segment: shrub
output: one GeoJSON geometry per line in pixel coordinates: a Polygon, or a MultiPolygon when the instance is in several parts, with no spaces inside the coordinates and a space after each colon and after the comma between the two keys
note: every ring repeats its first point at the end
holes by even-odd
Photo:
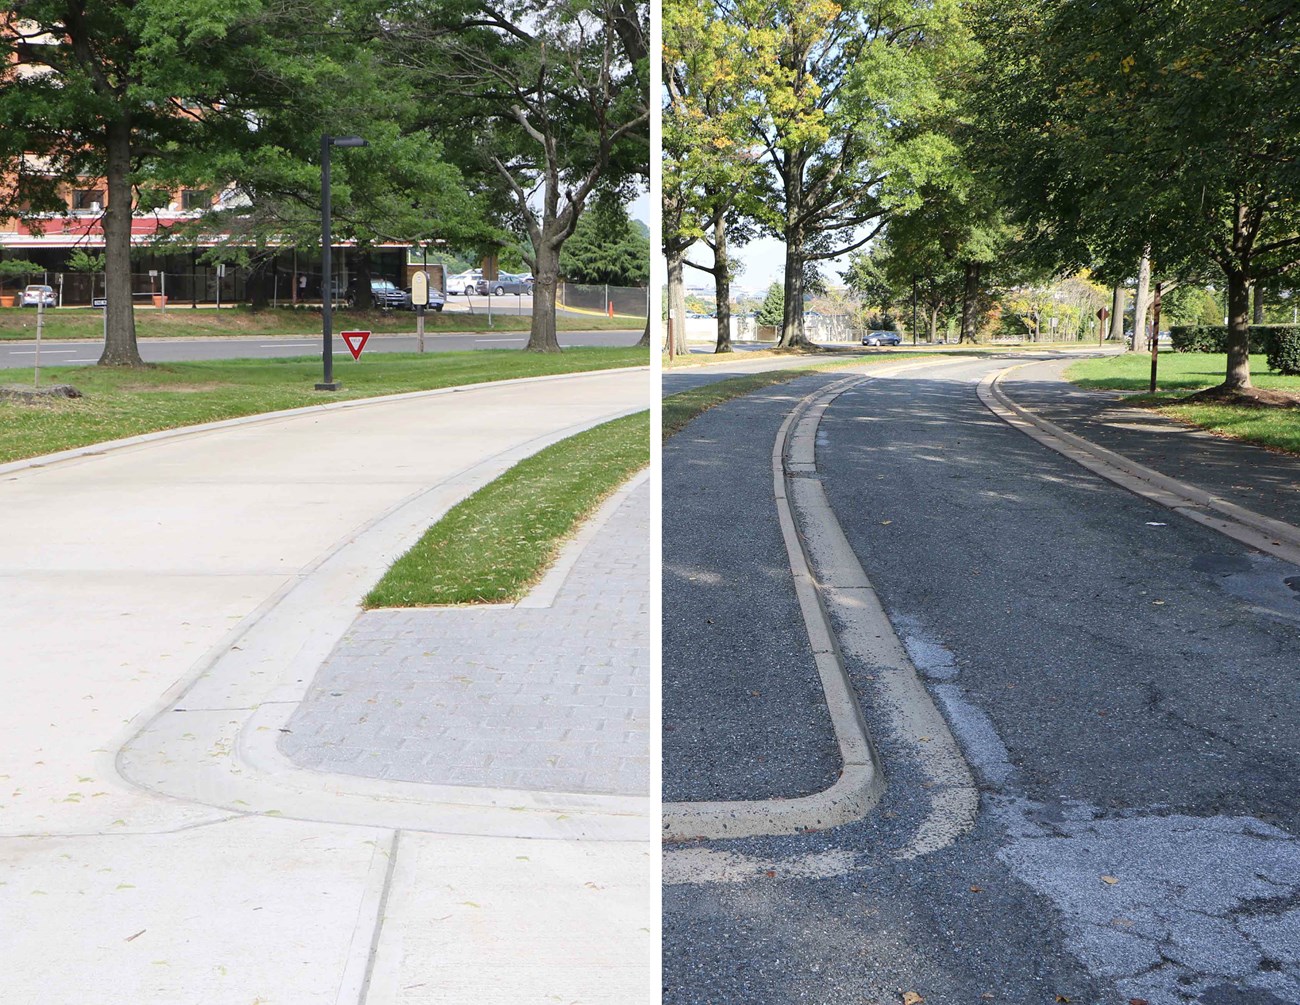
{"type": "Polygon", "coordinates": [[[1177,325],[1170,328],[1171,347],[1179,352],[1197,352],[1220,353],[1226,352],[1227,327],[1220,325],[1177,325]]]}
{"type": "Polygon", "coordinates": [[[1265,333],[1265,350],[1270,371],[1290,376],[1300,375],[1300,326],[1293,325],[1262,326],[1265,333]]]}
{"type": "MultiPolygon", "coordinates": [[[[1228,327],[1221,325],[1179,325],[1170,327],[1171,346],[1177,352],[1199,352],[1223,354],[1227,352],[1228,327]]],[[[1268,334],[1272,328],[1292,326],[1258,326],[1252,325],[1249,329],[1249,351],[1253,353],[1265,352],[1268,334]]]]}

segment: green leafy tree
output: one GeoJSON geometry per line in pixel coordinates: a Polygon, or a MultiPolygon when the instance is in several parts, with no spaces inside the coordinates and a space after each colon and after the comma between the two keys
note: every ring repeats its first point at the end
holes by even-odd
{"type": "Polygon", "coordinates": [[[776,48],[774,58],[754,53],[765,113],[755,121],[755,143],[770,172],[763,225],[786,243],[785,306],[781,345],[804,343],[803,319],[804,281],[809,263],[836,258],[866,244],[882,229],[890,214],[917,205],[921,185],[942,174],[954,150],[951,140],[933,127],[943,119],[945,105],[938,74],[965,40],[957,4],[903,0],[853,0],[847,3],[739,0],[727,16],[776,48]]]}
{"type": "Polygon", "coordinates": [[[785,292],[783,284],[774,282],[770,286],[761,306],[756,314],[756,320],[759,325],[777,327],[781,325],[785,316],[785,292]]]}
{"type": "MultiPolygon", "coordinates": [[[[441,130],[449,152],[468,178],[494,175],[496,189],[511,201],[511,221],[529,240],[528,262],[535,280],[529,351],[560,352],[555,323],[555,298],[563,247],[576,229],[589,201],[600,192],[626,191],[648,168],[649,117],[648,74],[648,5],[630,0],[498,0],[490,2],[412,0],[394,5],[385,16],[396,71],[414,72],[427,101],[431,125],[450,116],[456,127],[441,130]]],[[[483,180],[483,191],[493,191],[491,182],[483,180]]]]}
{"type": "MultiPolygon", "coordinates": [[[[989,147],[1033,236],[1062,259],[1089,258],[1110,282],[1141,258],[1158,275],[1198,275],[1211,265],[1219,269],[1226,287],[1230,334],[1223,391],[1250,388],[1248,334],[1251,286],[1292,276],[1300,266],[1300,207],[1292,196],[1300,184],[1300,160],[1293,156],[1300,119],[1293,69],[1300,54],[1300,27],[1287,0],[1236,6],[1201,0],[1136,8],[1127,0],[1102,0],[1088,4],[1006,1],[993,4],[982,32],[988,53],[985,98],[989,147]]],[[[1139,295],[1138,330],[1145,312],[1139,295]]]]}
{"type": "Polygon", "coordinates": [[[600,200],[582,216],[573,234],[564,246],[560,264],[564,275],[571,282],[620,286],[640,286],[648,282],[649,256],[648,230],[630,219],[624,206],[616,199],[600,200]]]}
{"type": "Polygon", "coordinates": [[[255,0],[230,5],[196,4],[175,0],[28,0],[4,13],[0,42],[0,175],[6,179],[0,194],[0,213],[28,217],[39,225],[42,214],[66,212],[63,192],[81,178],[103,178],[107,188],[103,220],[108,308],[103,365],[142,365],[136,344],[130,280],[131,217],[153,197],[221,162],[221,151],[244,151],[265,146],[266,135],[258,126],[269,109],[286,121],[319,122],[303,108],[334,64],[321,49],[330,32],[303,33],[302,25],[338,23],[338,10],[314,0],[255,0]]]}

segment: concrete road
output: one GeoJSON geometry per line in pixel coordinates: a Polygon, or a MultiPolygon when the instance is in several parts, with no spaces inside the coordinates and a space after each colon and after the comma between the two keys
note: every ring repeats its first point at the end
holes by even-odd
{"type": "MultiPolygon", "coordinates": [[[[972,360],[924,366],[859,384],[832,401],[817,430],[817,471],[830,505],[979,787],[979,809],[972,826],[940,846],[918,854],[916,836],[942,804],[925,773],[927,747],[940,737],[910,733],[887,697],[888,670],[846,646],[845,663],[879,753],[888,788],[878,806],[857,823],[796,836],[673,842],[664,850],[665,1003],[900,1003],[1030,1003],[1265,1005],[1300,1002],[1300,691],[1299,569],[1263,556],[1104,481],[1005,425],[980,404],[974,382],[1007,362],[972,360]]],[[[801,397],[843,377],[817,374],[711,410],[665,445],[664,642],[664,788],[667,799],[752,799],[799,795],[826,785],[836,765],[772,507],[771,449],[782,421],[801,397]]]]}
{"type": "MultiPolygon", "coordinates": [[[[271,358],[321,355],[321,337],[274,338],[140,339],[140,353],[147,362],[162,362],[246,358],[271,358]]],[[[496,333],[426,335],[426,352],[521,348],[527,341],[527,333],[500,332],[496,333]]],[[[41,347],[41,366],[96,364],[103,348],[102,341],[44,342],[41,347]]],[[[562,346],[634,346],[643,333],[639,331],[586,331],[560,332],[559,337],[562,346]]],[[[35,343],[0,341],[0,369],[32,367],[35,359],[35,343]]],[[[368,339],[365,352],[416,352],[418,347],[416,335],[379,335],[368,339]]],[[[334,354],[341,359],[351,358],[342,339],[334,337],[334,354]]]]}
{"type": "Polygon", "coordinates": [[[5,465],[0,500],[12,528],[0,557],[0,665],[6,692],[0,707],[0,1001],[49,1005],[247,1005],[251,1002],[309,1005],[576,1000],[624,1003],[644,992],[649,974],[648,818],[623,811],[618,841],[584,831],[587,806],[558,813],[555,794],[500,793],[476,802],[456,790],[316,774],[275,759],[276,723],[300,700],[325,656],[352,623],[365,590],[442,512],[521,458],[574,431],[647,404],[646,371],[622,371],[467,388],[238,421],[53,463],[5,465]]]}

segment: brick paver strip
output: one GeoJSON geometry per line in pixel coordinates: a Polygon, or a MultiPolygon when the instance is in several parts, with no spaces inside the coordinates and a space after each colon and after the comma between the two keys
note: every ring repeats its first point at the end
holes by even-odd
{"type": "Polygon", "coordinates": [[[632,492],[583,550],[549,609],[499,607],[390,610],[363,612],[321,668],[280,743],[283,752],[301,766],[317,770],[415,782],[544,791],[632,795],[648,794],[648,708],[649,490],[645,483],[632,492]]]}

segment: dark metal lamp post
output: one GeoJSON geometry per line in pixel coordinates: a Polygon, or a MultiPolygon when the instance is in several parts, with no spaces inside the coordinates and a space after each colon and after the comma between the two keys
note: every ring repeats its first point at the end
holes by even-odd
{"type": "Polygon", "coordinates": [[[316,390],[338,390],[341,385],[333,379],[332,326],[332,302],[333,286],[331,250],[330,152],[332,147],[362,147],[368,145],[367,141],[356,136],[336,137],[326,134],[321,137],[322,202],[322,270],[323,302],[322,306],[323,328],[323,381],[315,385],[316,390]]]}

